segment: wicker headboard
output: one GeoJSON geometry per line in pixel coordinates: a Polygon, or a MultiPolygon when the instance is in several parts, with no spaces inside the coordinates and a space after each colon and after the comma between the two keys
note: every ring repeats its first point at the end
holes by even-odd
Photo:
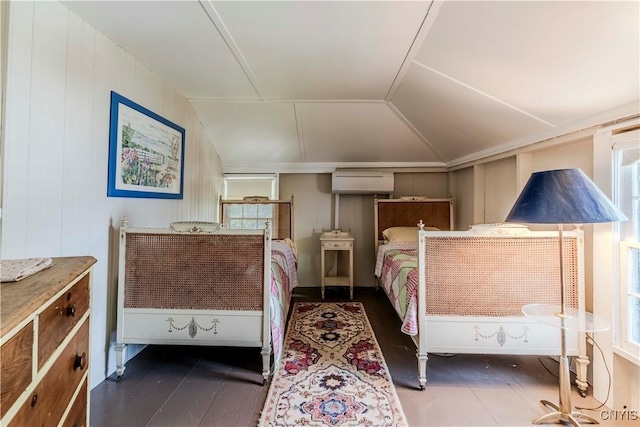
{"type": "Polygon", "coordinates": [[[293,196],[288,200],[269,200],[268,198],[256,197],[245,198],[244,200],[228,200],[220,199],[220,221],[226,229],[259,229],[264,228],[264,220],[270,217],[272,224],[272,239],[283,239],[288,238],[293,240],[293,196]],[[239,212],[243,212],[252,217],[244,221],[238,219],[239,212]]]}
{"type": "Polygon", "coordinates": [[[443,231],[448,230],[453,230],[454,226],[453,217],[453,202],[452,198],[431,199],[424,197],[406,197],[398,199],[375,199],[374,204],[374,214],[375,234],[376,250],[379,242],[383,239],[381,232],[390,227],[397,226],[416,226],[416,231],[418,222],[422,220],[425,226],[432,227],[436,227],[443,231]]]}

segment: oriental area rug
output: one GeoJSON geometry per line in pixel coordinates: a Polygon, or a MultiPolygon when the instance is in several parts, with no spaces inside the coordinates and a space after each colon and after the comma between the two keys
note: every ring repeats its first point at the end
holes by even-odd
{"type": "Polygon", "coordinates": [[[343,303],[295,303],[284,341],[283,351],[278,369],[272,380],[260,421],[259,426],[408,426],[380,349],[361,302],[343,303]]]}

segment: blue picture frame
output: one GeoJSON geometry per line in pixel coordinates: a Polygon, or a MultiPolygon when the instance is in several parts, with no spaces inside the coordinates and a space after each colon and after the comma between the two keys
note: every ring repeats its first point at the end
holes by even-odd
{"type": "Polygon", "coordinates": [[[112,90],[111,94],[110,117],[108,182],[107,197],[183,199],[185,129],[117,93],[112,90]]]}

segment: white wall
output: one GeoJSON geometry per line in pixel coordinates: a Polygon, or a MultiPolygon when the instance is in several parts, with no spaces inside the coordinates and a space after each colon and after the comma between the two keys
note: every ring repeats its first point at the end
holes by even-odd
{"type": "Polygon", "coordinates": [[[10,2],[8,42],[5,137],[1,258],[20,258],[36,256],[58,256],[91,255],[96,258],[92,296],[91,367],[90,383],[93,388],[114,370],[113,336],[115,328],[115,304],[117,268],[117,230],[122,217],[127,216],[130,226],[166,226],[170,221],[191,219],[215,221],[217,214],[217,202],[222,182],[220,161],[189,102],[169,84],[57,2],[10,2]],[[106,198],[107,177],[110,93],[112,89],[186,129],[184,192],[184,200],[106,198]]]}

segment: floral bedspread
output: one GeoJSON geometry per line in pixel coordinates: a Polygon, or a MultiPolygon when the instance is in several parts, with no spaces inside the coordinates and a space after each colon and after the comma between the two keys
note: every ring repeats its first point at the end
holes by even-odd
{"type": "Polygon", "coordinates": [[[272,241],[271,271],[270,282],[270,317],[272,340],[274,359],[274,365],[278,367],[283,344],[286,318],[289,310],[292,289],[298,285],[296,270],[295,252],[290,245],[279,241],[272,241]]]}
{"type": "Polygon", "coordinates": [[[417,293],[418,283],[417,260],[417,251],[414,244],[393,244],[380,246],[378,255],[379,261],[376,268],[376,273],[396,311],[402,320],[401,332],[412,336],[418,334],[417,307],[417,293]]]}

